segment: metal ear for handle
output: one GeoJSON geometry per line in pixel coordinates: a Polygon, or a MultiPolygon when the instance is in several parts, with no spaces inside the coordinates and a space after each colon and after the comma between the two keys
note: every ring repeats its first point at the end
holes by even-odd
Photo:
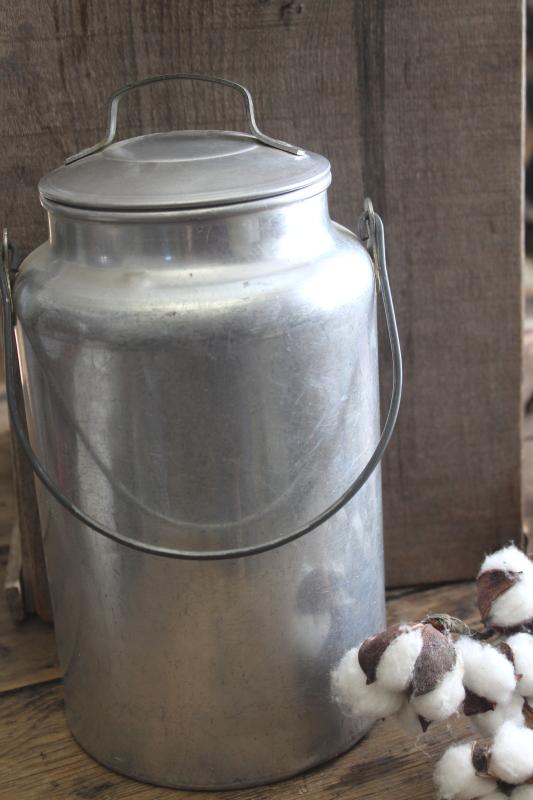
{"type": "Polygon", "coordinates": [[[257,140],[270,147],[287,152],[293,155],[300,156],[305,155],[305,150],[268,136],[260,131],[256,123],[253,99],[248,89],[239,83],[224,78],[207,76],[202,74],[188,73],[175,73],[148,77],[140,81],[127,85],[117,91],[111,96],[108,115],[108,125],[105,138],[93,146],[85,149],[65,160],[65,164],[69,164],[101,150],[113,142],[116,135],[118,108],[120,100],[124,95],[135,89],[151,84],[171,80],[195,80],[214,83],[227,86],[237,91],[243,96],[248,124],[252,134],[257,140]]]}

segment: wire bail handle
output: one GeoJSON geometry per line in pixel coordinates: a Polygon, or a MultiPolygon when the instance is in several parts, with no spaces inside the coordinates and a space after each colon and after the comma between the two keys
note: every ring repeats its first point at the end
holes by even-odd
{"type": "Polygon", "coordinates": [[[100,151],[112,143],[116,135],[119,103],[122,97],[132,91],[147,85],[172,80],[193,80],[213,83],[229,87],[240,93],[244,100],[246,115],[249,127],[252,134],[258,141],[270,147],[298,156],[305,155],[305,150],[285,142],[273,138],[261,132],[256,123],[253,99],[249,90],[241,84],[224,78],[193,73],[172,73],[152,76],[125,86],[118,90],[110,97],[108,111],[108,123],[105,137],[97,143],[67,158],[64,163],[67,165],[100,151]]]}
{"type": "Polygon", "coordinates": [[[251,556],[270,551],[296,540],[315,530],[339,512],[359,491],[377,467],[389,443],[398,417],[402,388],[402,362],[399,338],[386,266],[384,231],[382,220],[373,210],[370,200],[366,200],[364,210],[359,220],[359,229],[373,258],[377,271],[391,349],[393,378],[391,399],[388,414],[378,442],[366,465],[348,488],[327,508],[315,517],[298,528],[270,541],[251,546],[210,551],[181,550],[148,543],[134,539],[94,519],[63,494],[61,489],[47,471],[34,451],[26,434],[17,403],[16,387],[19,377],[16,367],[17,361],[14,331],[15,317],[11,286],[17,272],[19,262],[15,249],[4,232],[2,252],[2,266],[0,270],[0,290],[2,297],[5,367],[6,373],[6,394],[12,426],[24,452],[36,476],[56,501],[81,523],[108,539],[136,551],[154,556],[185,560],[204,561],[223,560],[251,556]]]}
{"type": "Polygon", "coordinates": [[[358,232],[362,242],[365,244],[372,258],[375,278],[378,291],[382,290],[381,289],[380,266],[377,252],[376,231],[376,216],[371,199],[367,197],[364,200],[364,209],[358,221],[358,232]]]}

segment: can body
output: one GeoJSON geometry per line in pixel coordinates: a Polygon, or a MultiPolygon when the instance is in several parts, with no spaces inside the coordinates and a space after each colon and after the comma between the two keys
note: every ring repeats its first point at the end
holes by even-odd
{"type": "MultiPolygon", "coordinates": [[[[258,543],[281,536],[330,506],[365,465],[380,434],[375,289],[371,261],[357,238],[329,220],[326,193],[305,192],[217,209],[152,213],[86,212],[49,203],[51,239],[25,261],[15,287],[17,330],[30,437],[36,451],[65,494],[96,519],[140,541],[189,549],[215,550],[258,543]]],[[[108,541],[74,520],[39,487],[39,504],[65,690],[66,712],[73,735],[92,756],[116,771],[148,782],[185,788],[225,788],[254,785],[288,777],[345,751],[366,731],[365,723],[345,719],[330,695],[330,672],[345,651],[385,623],[380,474],[378,469],[345,509],[306,537],[261,555],[224,561],[186,562],[147,555],[108,541]]]]}

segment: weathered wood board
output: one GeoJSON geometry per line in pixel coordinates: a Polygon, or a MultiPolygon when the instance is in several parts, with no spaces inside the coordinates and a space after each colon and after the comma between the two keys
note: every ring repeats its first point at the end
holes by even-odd
{"type": "Polygon", "coordinates": [[[12,477],[11,446],[6,402],[0,391],[0,693],[60,676],[54,638],[53,627],[31,617],[21,624],[14,624],[9,611],[3,589],[5,572],[8,559],[8,553],[17,506],[12,477]]]}
{"type": "MultiPolygon", "coordinates": [[[[334,170],[330,209],[335,219],[353,228],[365,194],[371,195],[386,224],[390,266],[405,360],[405,391],[400,423],[383,470],[389,584],[396,585],[472,576],[483,551],[520,534],[520,387],[523,1],[519,0],[438,0],[225,0],[117,0],[111,3],[101,0],[9,0],[4,4],[1,40],[0,219],[26,252],[45,238],[47,226],[36,195],[37,179],[69,155],[99,140],[105,124],[105,98],[121,84],[158,72],[194,71],[221,75],[245,82],[256,96],[259,125],[268,133],[328,155],[334,170]]],[[[174,127],[245,127],[238,97],[219,87],[183,84],[146,89],[125,100],[120,119],[121,136],[174,127]]],[[[385,402],[389,375],[385,368],[383,397],[385,402]]]]}
{"type": "Polygon", "coordinates": [[[368,176],[364,188],[374,195],[388,223],[389,254],[403,342],[406,387],[398,434],[385,466],[385,508],[390,561],[389,578],[393,582],[458,578],[475,572],[482,552],[521,535],[520,446],[522,200],[522,2],[415,2],[378,3],[374,24],[381,27],[369,47],[382,52],[382,110],[373,112],[363,141],[369,141],[372,128],[383,121],[381,149],[367,151],[368,176]],[[373,175],[381,176],[373,189],[373,175]]]}

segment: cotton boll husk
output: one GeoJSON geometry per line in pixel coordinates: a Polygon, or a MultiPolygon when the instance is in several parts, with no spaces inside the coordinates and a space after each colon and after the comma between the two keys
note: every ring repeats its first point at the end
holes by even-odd
{"type": "Polygon", "coordinates": [[[374,720],[388,716],[398,711],[402,703],[403,698],[400,693],[393,693],[380,686],[378,682],[367,684],[367,677],[359,665],[358,656],[358,648],[353,648],[346,653],[332,674],[332,688],[335,699],[342,704],[348,707],[354,716],[359,716],[374,720]]]}
{"type": "Polygon", "coordinates": [[[437,764],[434,774],[434,781],[437,788],[439,797],[443,800],[472,800],[489,795],[497,790],[497,782],[491,779],[477,776],[472,761],[472,746],[470,742],[449,747],[437,764]]]}
{"type": "Polygon", "coordinates": [[[533,564],[527,556],[513,544],[509,546],[501,549],[496,552],[486,556],[481,566],[479,574],[491,570],[500,570],[508,572],[525,573],[530,573],[533,577],[533,564]]]}
{"type": "Polygon", "coordinates": [[[507,644],[511,647],[514,659],[515,671],[518,676],[517,691],[524,697],[528,697],[533,695],[533,635],[526,633],[518,633],[511,636],[507,639],[507,644]]]}
{"type": "Polygon", "coordinates": [[[490,624],[502,628],[511,628],[529,622],[533,619],[533,577],[529,575],[524,574],[517,583],[509,588],[498,597],[492,604],[489,620],[490,624]]]}
{"type": "Polygon", "coordinates": [[[524,698],[523,714],[526,726],[533,729],[533,697],[528,698],[524,698]]]}
{"type": "Polygon", "coordinates": [[[456,643],[456,648],[461,655],[464,663],[464,684],[468,689],[476,694],[493,702],[505,704],[509,702],[516,687],[516,678],[513,665],[504,654],[489,644],[483,644],[469,637],[461,637],[456,643]]]}
{"type": "Polygon", "coordinates": [[[427,721],[431,721],[445,719],[457,711],[465,696],[465,692],[462,680],[463,665],[462,660],[455,647],[453,640],[448,631],[443,631],[430,624],[423,624],[422,629],[422,649],[415,665],[410,691],[410,700],[417,714],[427,721]]]}
{"type": "Polygon", "coordinates": [[[514,628],[530,623],[533,618],[533,564],[526,555],[513,545],[486,557],[483,563],[477,580],[478,604],[483,621],[496,628],[514,628]]]}
{"type": "Polygon", "coordinates": [[[510,796],[511,800],[533,800],[533,786],[529,785],[523,785],[515,788],[512,792],[510,796]]]}
{"type": "Polygon", "coordinates": [[[447,672],[434,689],[428,693],[410,697],[410,701],[416,713],[428,721],[437,721],[446,719],[457,712],[465,697],[465,692],[463,684],[463,665],[461,657],[458,655],[457,661],[451,670],[447,672]]]}
{"type": "Polygon", "coordinates": [[[489,772],[501,780],[514,785],[523,783],[533,776],[533,731],[524,726],[520,727],[511,722],[505,722],[496,733],[490,751],[489,772]]]}
{"type": "Polygon", "coordinates": [[[422,636],[420,628],[410,628],[406,626],[405,631],[388,644],[379,661],[376,672],[377,681],[388,690],[396,692],[404,691],[411,682],[416,661],[422,648],[422,636]]]}
{"type": "Polygon", "coordinates": [[[486,737],[493,736],[503,723],[510,721],[514,722],[518,726],[524,725],[523,706],[524,702],[524,698],[515,692],[508,704],[497,704],[494,710],[483,713],[470,716],[469,719],[476,730],[486,737]]]}

